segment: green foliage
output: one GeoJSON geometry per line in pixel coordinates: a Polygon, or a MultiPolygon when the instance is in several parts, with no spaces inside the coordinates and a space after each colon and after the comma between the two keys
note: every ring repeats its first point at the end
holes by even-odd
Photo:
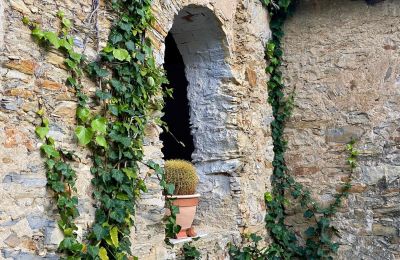
{"type": "Polygon", "coordinates": [[[190,162],[183,160],[167,160],[165,163],[165,172],[166,182],[169,184],[173,184],[175,189],[174,192],[175,195],[191,195],[195,193],[199,180],[196,171],[195,167],[190,162]]]}
{"type": "MultiPolygon", "coordinates": [[[[100,53],[101,61],[88,64],[87,71],[94,81],[99,82],[102,87],[96,91],[97,100],[103,107],[102,115],[84,116],[84,126],[94,134],[83,141],[91,140],[86,144],[92,150],[94,163],[91,171],[94,177],[92,183],[95,189],[94,196],[100,203],[96,211],[95,225],[89,237],[93,245],[98,246],[104,259],[127,259],[130,254],[130,231],[133,225],[136,208],[136,203],[141,193],[147,191],[144,181],[140,176],[138,163],[143,160],[143,142],[145,126],[150,120],[150,109],[155,106],[161,108],[163,102],[158,96],[162,94],[161,85],[165,80],[162,72],[157,66],[153,56],[151,42],[145,38],[145,32],[153,18],[151,14],[150,1],[114,0],[112,2],[115,12],[119,14],[119,19],[115,20],[109,36],[108,44],[100,53]],[[154,80],[154,84],[149,84],[150,77],[154,80]]],[[[153,163],[151,168],[156,169],[156,174],[162,174],[160,167],[153,163]]]]}
{"type": "Polygon", "coordinates": [[[294,94],[285,95],[285,86],[283,82],[283,75],[281,68],[283,52],[281,42],[284,35],[283,29],[285,20],[293,10],[293,0],[261,0],[269,12],[271,18],[270,25],[272,33],[272,38],[265,46],[265,56],[269,64],[265,70],[271,76],[268,85],[268,101],[272,107],[274,119],[271,124],[271,128],[274,150],[272,185],[272,192],[266,192],[264,196],[267,209],[265,220],[267,228],[273,241],[268,247],[259,249],[258,243],[261,238],[254,235],[250,236],[251,244],[241,249],[231,245],[230,252],[233,259],[290,259],[294,258],[307,259],[332,259],[332,254],[338,251],[338,244],[331,241],[337,231],[331,224],[331,220],[344,198],[347,197],[358,153],[354,148],[354,140],[346,146],[349,153],[348,163],[350,167],[349,180],[343,186],[342,191],[335,195],[335,200],[326,208],[322,208],[312,199],[308,190],[304,189],[302,185],[296,182],[288,172],[285,160],[286,142],[283,137],[285,124],[292,113],[294,94]],[[299,203],[304,210],[303,218],[312,220],[315,224],[305,229],[305,244],[300,244],[294,232],[285,223],[286,216],[285,208],[290,203],[299,203]]]}
{"type": "Polygon", "coordinates": [[[74,222],[79,215],[77,208],[78,202],[78,198],[72,194],[76,191],[75,180],[76,182],[76,173],[71,167],[68,162],[71,157],[70,153],[57,149],[52,138],[47,136],[49,129],[49,120],[44,117],[44,110],[40,109],[37,113],[41,119],[41,125],[36,128],[36,133],[40,139],[45,142],[41,146],[41,150],[46,158],[45,164],[48,187],[54,192],[54,196],[57,202],[57,206],[60,216],[60,220],[58,221],[58,225],[64,235],[64,238],[59,245],[58,250],[67,255],[72,259],[78,259],[84,249],[85,245],[78,241],[76,232],[78,229],[74,222]]]}
{"type": "MultiPolygon", "coordinates": [[[[130,231],[133,225],[137,201],[141,193],[147,191],[144,180],[139,173],[139,163],[143,158],[143,147],[144,129],[150,119],[152,109],[161,109],[163,104],[161,86],[166,80],[161,69],[156,65],[150,40],[146,38],[145,32],[154,19],[151,13],[151,0],[112,0],[112,6],[119,17],[112,26],[107,47],[100,52],[100,61],[88,63],[84,56],[74,51],[73,37],[68,34],[73,25],[61,11],[57,13],[62,28],[59,32],[43,31],[39,25],[24,17],[23,22],[31,28],[32,35],[43,47],[56,49],[65,55],[65,64],[71,74],[66,83],[75,90],[79,105],[76,114],[78,125],[75,132],[78,142],[92,150],[93,164],[91,170],[94,189],[93,196],[98,202],[96,211],[95,222],[87,237],[89,244],[84,246],[75,241],[76,235],[73,220],[77,215],[77,198],[65,196],[57,201],[62,220],[59,224],[63,227],[65,238],[59,247],[71,259],[127,259],[130,254],[130,231]],[[84,92],[81,78],[86,71],[99,88],[96,92],[97,101],[103,107],[100,112],[91,111],[87,104],[88,98],[84,92]],[[74,217],[63,213],[66,208],[74,217]]],[[[65,155],[56,149],[52,140],[48,138],[42,150],[49,160],[53,160],[56,171],[48,176],[49,182],[54,191],[61,194],[68,193],[74,186],[76,174],[64,165],[65,171],[56,167],[65,155]],[[60,179],[57,175],[69,175],[60,179]]],[[[157,170],[163,187],[167,192],[173,190],[166,182],[160,167],[152,162],[152,168],[157,170]]],[[[48,131],[48,124],[44,123],[36,129],[39,138],[44,139],[48,131]]],[[[178,210],[171,205],[172,214],[169,218],[172,223],[178,210]]],[[[178,232],[180,227],[175,224],[173,231],[178,232]]]]}
{"type": "Polygon", "coordinates": [[[201,259],[201,254],[199,250],[190,242],[185,242],[182,248],[182,249],[184,257],[185,260],[197,260],[201,259]]]}

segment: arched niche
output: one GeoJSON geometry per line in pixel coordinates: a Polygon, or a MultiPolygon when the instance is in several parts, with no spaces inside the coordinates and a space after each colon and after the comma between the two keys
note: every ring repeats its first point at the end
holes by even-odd
{"type": "MultiPolygon", "coordinates": [[[[231,97],[224,92],[223,85],[232,78],[231,70],[227,61],[229,54],[225,33],[223,32],[221,24],[213,12],[204,6],[189,5],[180,10],[175,17],[170,33],[174,39],[184,62],[186,78],[188,82],[187,89],[187,96],[189,107],[190,127],[194,145],[194,151],[191,156],[193,162],[206,173],[221,172],[232,170],[232,165],[218,162],[232,159],[232,155],[236,149],[236,138],[230,132],[226,125],[228,114],[234,110],[234,102],[231,97]]],[[[170,82],[172,87],[174,83],[170,82]]]]}
{"type": "MultiPolygon", "coordinates": [[[[232,185],[235,172],[240,166],[239,153],[237,142],[237,129],[227,122],[235,117],[238,109],[237,99],[230,89],[234,81],[229,63],[230,55],[228,43],[220,22],[212,10],[206,7],[194,5],[190,5],[182,8],[174,18],[172,26],[167,37],[165,59],[169,57],[171,49],[169,37],[173,37],[184,65],[184,72],[186,80],[189,125],[184,127],[189,127],[194,146],[191,158],[197,169],[200,179],[200,184],[198,190],[202,196],[197,217],[198,224],[204,229],[223,229],[228,224],[234,229],[237,223],[238,212],[234,189],[232,185]],[[220,222],[221,218],[225,218],[226,222],[220,222]],[[227,205],[228,200],[232,202],[227,205]]],[[[170,87],[174,88],[173,76],[169,75],[170,87]]],[[[166,102],[179,102],[175,98],[166,102]]],[[[180,120],[178,117],[171,120],[180,120]]],[[[183,104],[182,110],[186,109],[183,104]]]]}

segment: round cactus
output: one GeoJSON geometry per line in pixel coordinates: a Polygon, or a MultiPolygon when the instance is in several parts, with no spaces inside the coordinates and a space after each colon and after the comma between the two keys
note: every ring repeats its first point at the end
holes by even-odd
{"type": "Polygon", "coordinates": [[[167,160],[165,163],[165,174],[166,182],[175,185],[175,189],[174,194],[177,195],[190,195],[195,194],[199,179],[196,173],[196,170],[192,163],[184,160],[167,160]]]}

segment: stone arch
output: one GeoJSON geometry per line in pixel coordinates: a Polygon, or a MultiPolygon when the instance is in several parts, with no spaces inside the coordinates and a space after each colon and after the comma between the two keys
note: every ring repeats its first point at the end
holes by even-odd
{"type": "Polygon", "coordinates": [[[222,218],[226,219],[226,224],[236,231],[238,212],[236,198],[233,197],[232,179],[241,164],[239,158],[239,152],[237,140],[237,130],[232,127],[228,121],[235,117],[238,104],[234,100],[234,96],[229,88],[234,80],[229,62],[231,58],[227,38],[220,21],[212,10],[206,7],[197,5],[186,5],[174,17],[170,31],[175,41],[184,62],[186,78],[188,82],[187,93],[189,107],[191,133],[193,138],[194,148],[192,155],[192,161],[196,167],[200,178],[199,191],[203,198],[200,202],[196,225],[202,230],[209,233],[211,229],[215,230],[221,228],[221,232],[228,233],[232,230],[223,231],[220,220],[222,218]]]}
{"type": "Polygon", "coordinates": [[[229,148],[233,149],[235,144],[228,140],[227,136],[224,132],[227,113],[225,104],[227,101],[221,90],[221,86],[223,81],[231,78],[231,72],[227,61],[228,51],[226,37],[222,29],[222,25],[212,11],[205,7],[194,5],[188,5],[180,10],[178,14],[176,15],[170,32],[173,36],[184,61],[185,67],[185,72],[188,83],[187,87],[190,112],[190,118],[191,128],[195,149],[192,155],[193,162],[198,164],[222,159],[224,152],[229,148]]]}

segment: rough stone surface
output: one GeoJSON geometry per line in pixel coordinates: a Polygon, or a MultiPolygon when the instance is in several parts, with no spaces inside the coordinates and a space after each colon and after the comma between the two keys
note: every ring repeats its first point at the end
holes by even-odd
{"type": "Polygon", "coordinates": [[[339,229],[341,237],[337,239],[341,245],[339,255],[339,259],[400,259],[399,237],[400,219],[399,209],[400,197],[399,141],[400,127],[400,2],[393,0],[387,0],[372,6],[366,5],[364,1],[328,0],[319,1],[301,1],[294,15],[285,26],[286,35],[284,41],[285,58],[284,75],[290,90],[296,87],[295,108],[286,133],[289,144],[287,159],[291,170],[298,180],[310,188],[314,196],[324,204],[330,201],[347,174],[345,144],[353,138],[357,139],[357,148],[361,151],[359,167],[356,173],[350,196],[344,207],[337,216],[335,224],[339,229]]]}
{"type": "MultiPolygon", "coordinates": [[[[286,133],[289,143],[288,164],[296,178],[312,190],[314,196],[323,203],[329,202],[346,176],[344,144],[352,138],[359,139],[358,147],[362,150],[361,161],[349,199],[335,221],[341,233],[339,259],[399,259],[400,197],[400,157],[399,153],[400,133],[399,111],[400,69],[400,3],[396,0],[388,0],[369,7],[363,1],[329,0],[312,1],[304,0],[287,24],[285,42],[285,78],[290,87],[296,87],[296,107],[286,133]]],[[[257,0],[154,0],[153,10],[157,21],[147,35],[153,40],[157,61],[162,65],[164,54],[164,39],[171,30],[185,62],[192,129],[196,149],[192,156],[200,177],[199,191],[201,198],[195,221],[196,229],[209,234],[195,243],[205,259],[228,259],[227,242],[241,243],[241,234],[249,232],[265,233],[263,192],[269,189],[273,155],[270,129],[271,109],[267,104],[264,45],[270,36],[267,13],[257,0]]],[[[64,84],[67,77],[62,55],[54,50],[45,51],[34,43],[27,28],[20,21],[25,14],[47,29],[55,30],[59,25],[56,13],[59,8],[75,22],[74,39],[76,51],[84,52],[90,60],[96,57],[96,35],[88,22],[93,0],[34,1],[30,0],[8,0],[0,2],[0,259],[59,259],[55,252],[62,235],[57,227],[57,212],[52,194],[46,187],[45,171],[39,149],[41,143],[35,136],[34,130],[39,121],[35,114],[39,99],[44,103],[51,122],[50,133],[57,145],[76,152],[81,161],[71,164],[78,173],[79,220],[79,237],[83,238],[94,217],[90,169],[91,161],[89,152],[77,145],[74,136],[76,100],[73,91],[64,84]]],[[[146,179],[149,192],[143,194],[137,210],[136,225],[132,230],[132,252],[141,259],[181,259],[180,246],[170,247],[164,243],[164,199],[157,179],[145,166],[141,170],[146,179]]],[[[159,136],[161,129],[151,122],[146,129],[145,148],[146,158],[163,164],[159,136]]],[[[99,47],[104,47],[114,16],[101,0],[98,17],[99,47]]],[[[288,220],[288,224],[304,225],[300,214],[294,210],[288,220]]],[[[91,96],[96,92],[94,84],[84,78],[85,91],[91,96]]]]}

